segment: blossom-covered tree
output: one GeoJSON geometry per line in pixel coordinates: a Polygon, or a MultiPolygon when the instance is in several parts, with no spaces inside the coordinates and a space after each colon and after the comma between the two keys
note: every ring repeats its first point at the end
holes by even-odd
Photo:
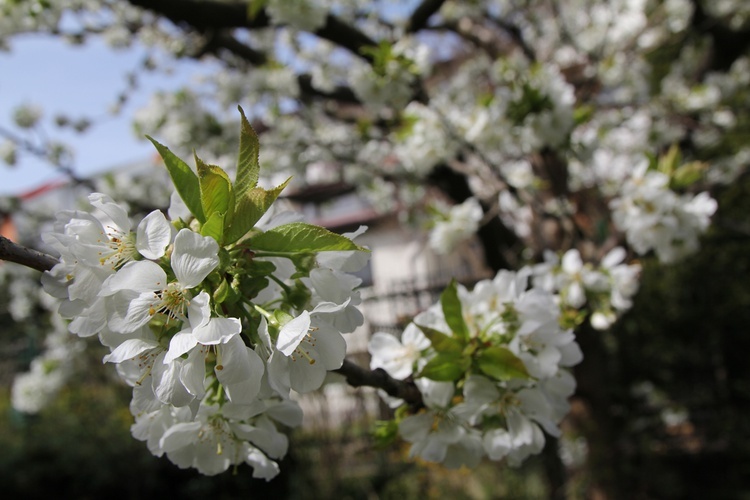
{"type": "MultiPolygon", "coordinates": [[[[140,44],[150,49],[149,71],[168,58],[214,60],[222,69],[174,94],[159,94],[132,118],[139,134],[151,136],[175,187],[167,215],[158,210],[132,222],[124,206],[100,192],[90,195],[91,210],[59,213],[54,229],[41,236],[59,259],[2,241],[0,257],[46,272],[41,280],[71,332],[81,337],[98,335],[122,378],[133,386],[134,436],[178,465],[214,474],[245,461],[257,477],[273,478],[288,441],[276,424],[299,425],[302,414],[290,394],[316,390],[331,369],[344,374],[352,385],[376,386],[395,411],[393,420],[378,431],[382,440],[401,438],[411,444],[411,455],[453,467],[476,465],[483,457],[519,463],[557,438],[578,380],[581,400],[606,431],[605,387],[587,353],[601,353],[606,331],[633,305],[643,258],[671,266],[695,251],[719,207],[712,193],[742,176],[748,161],[750,11],[744,1],[655,0],[411,1],[306,0],[282,1],[161,0],[117,2],[68,0],[0,3],[0,36],[7,47],[24,32],[50,32],[80,43],[99,35],[114,47],[140,44]],[[420,226],[436,253],[451,253],[463,239],[477,238],[495,278],[467,286],[451,282],[434,306],[415,317],[400,337],[379,331],[370,339],[371,372],[345,360],[345,336],[362,323],[355,273],[363,264],[368,250],[354,243],[357,234],[340,236],[276,210],[274,203],[288,184],[299,185],[345,181],[382,212],[400,211],[406,220],[430,221],[420,226]],[[201,156],[194,169],[180,159],[193,149],[201,156]],[[260,176],[276,187],[260,188],[260,176]]],[[[13,117],[19,130],[2,130],[5,162],[21,162],[24,152],[43,156],[77,179],[64,147],[27,136],[42,120],[42,111],[25,105],[13,117]]],[[[17,382],[17,407],[30,411],[42,404],[21,396],[60,383],[33,378],[33,370],[17,382]]],[[[612,460],[592,442],[593,460],[612,460]]]]}

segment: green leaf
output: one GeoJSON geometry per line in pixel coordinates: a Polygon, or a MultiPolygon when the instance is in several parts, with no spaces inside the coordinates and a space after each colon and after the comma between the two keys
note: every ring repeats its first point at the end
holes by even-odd
{"type": "Polygon", "coordinates": [[[513,379],[528,379],[530,376],[522,360],[506,348],[500,347],[489,347],[481,352],[478,358],[479,369],[488,376],[501,381],[505,381],[513,379]]]}
{"type": "Polygon", "coordinates": [[[457,288],[457,284],[454,278],[442,293],[440,299],[442,308],[446,322],[456,336],[464,340],[469,338],[469,332],[462,313],[462,305],[458,296],[457,288]]]}
{"type": "Polygon", "coordinates": [[[682,156],[679,147],[675,144],[673,144],[668,151],[659,158],[657,167],[659,171],[669,176],[671,176],[677,167],[682,161],[682,156]]]}
{"type": "Polygon", "coordinates": [[[684,164],[676,168],[671,179],[671,187],[678,189],[683,189],[699,181],[703,178],[704,174],[708,167],[708,165],[701,162],[696,161],[684,164]]]}
{"type": "Polygon", "coordinates": [[[256,251],[263,251],[281,254],[312,253],[324,251],[361,251],[368,252],[369,250],[359,246],[349,239],[321,227],[301,222],[294,222],[273,228],[252,238],[250,248],[256,251]]]}
{"type": "Polygon", "coordinates": [[[444,352],[445,353],[439,353],[427,363],[421,371],[419,376],[428,378],[437,381],[455,381],[461,378],[467,371],[471,363],[471,359],[460,354],[444,352]]]}
{"type": "Polygon", "coordinates": [[[463,351],[464,343],[457,339],[432,328],[420,325],[415,323],[418,328],[427,336],[431,343],[433,348],[438,352],[455,353],[459,354],[463,351]]]}
{"type": "Polygon", "coordinates": [[[273,316],[276,321],[278,326],[282,327],[294,319],[294,317],[285,311],[277,309],[273,311],[273,316]]]}
{"type": "Polygon", "coordinates": [[[294,263],[296,271],[290,278],[295,279],[306,277],[309,277],[310,272],[318,266],[317,260],[314,254],[306,254],[306,253],[289,256],[290,260],[294,263]]]}
{"type": "Polygon", "coordinates": [[[216,240],[219,245],[223,246],[223,237],[225,213],[214,212],[209,218],[201,227],[200,234],[204,236],[209,236],[216,240]]]}
{"type": "Polygon", "coordinates": [[[201,205],[206,218],[209,219],[216,213],[220,213],[224,214],[224,222],[231,225],[234,206],[234,197],[231,182],[226,173],[220,167],[206,164],[195,155],[199,181],[201,205]]]}
{"type": "Polygon", "coordinates": [[[218,288],[214,291],[213,296],[215,304],[220,304],[224,303],[231,304],[236,302],[239,298],[236,292],[227,280],[223,279],[220,284],[218,288]]]}
{"type": "Polygon", "coordinates": [[[372,433],[377,447],[384,447],[393,444],[398,439],[398,423],[394,420],[387,420],[385,421],[379,420],[374,423],[372,433]]]}
{"type": "Polygon", "coordinates": [[[269,209],[292,178],[291,177],[278,186],[270,190],[266,190],[259,187],[255,187],[244,193],[239,194],[235,210],[235,216],[226,233],[226,243],[232,243],[237,241],[246,235],[269,209]]]}
{"type": "Polygon", "coordinates": [[[201,201],[199,181],[198,177],[186,163],[175,155],[169,149],[147,135],[146,137],[150,140],[157,150],[162,158],[178,193],[192,214],[200,223],[204,223],[206,219],[202,208],[201,201]]]}
{"type": "Polygon", "coordinates": [[[241,117],[240,145],[234,190],[241,196],[257,186],[260,168],[259,163],[259,141],[257,135],[247,119],[242,108],[238,106],[241,117]]]}

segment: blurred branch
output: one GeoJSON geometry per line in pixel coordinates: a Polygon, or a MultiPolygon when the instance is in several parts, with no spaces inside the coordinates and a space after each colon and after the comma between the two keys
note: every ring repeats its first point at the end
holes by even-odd
{"type": "Polygon", "coordinates": [[[206,44],[202,47],[200,52],[196,53],[194,57],[198,59],[203,55],[207,53],[213,53],[218,55],[218,51],[225,50],[245,61],[252,65],[262,65],[269,61],[266,54],[253,48],[248,45],[241,42],[228,33],[222,32],[217,32],[210,35],[206,44]]]}
{"type": "Polygon", "coordinates": [[[48,271],[58,263],[57,259],[47,254],[17,244],[5,237],[0,235],[0,260],[12,262],[40,271],[48,271]]]}
{"type": "MultiPolygon", "coordinates": [[[[187,24],[202,32],[207,32],[224,29],[235,28],[255,29],[271,26],[270,20],[264,9],[259,10],[251,19],[248,15],[248,7],[246,3],[228,3],[219,1],[201,0],[129,0],[130,4],[152,11],[169,19],[178,26],[187,24]]],[[[377,42],[355,27],[328,13],[325,25],[313,33],[319,37],[330,41],[372,63],[372,55],[362,54],[362,48],[369,46],[376,46],[377,42]]]]}
{"type": "Polygon", "coordinates": [[[407,24],[406,29],[406,33],[413,33],[418,31],[425,27],[430,17],[441,8],[445,0],[423,0],[412,14],[407,24]]]}
{"type": "Polygon", "coordinates": [[[33,155],[46,162],[66,176],[75,184],[85,186],[93,191],[95,190],[94,184],[89,180],[78,177],[71,166],[64,163],[58,159],[55,159],[49,148],[44,145],[37,145],[29,141],[0,126],[0,136],[9,140],[22,150],[33,155]]]}
{"type": "Polygon", "coordinates": [[[416,386],[411,382],[402,381],[392,378],[388,373],[381,369],[371,370],[366,370],[347,360],[344,360],[342,367],[332,372],[342,374],[346,379],[348,384],[354,387],[368,386],[384,390],[389,395],[401,399],[414,408],[419,408],[424,406],[421,394],[416,386]]]}

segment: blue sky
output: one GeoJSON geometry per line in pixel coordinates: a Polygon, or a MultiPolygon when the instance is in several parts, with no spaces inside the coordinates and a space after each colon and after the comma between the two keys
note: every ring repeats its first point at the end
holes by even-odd
{"type": "MultiPolygon", "coordinates": [[[[137,67],[146,53],[142,48],[115,51],[94,38],[84,46],[72,46],[49,36],[26,36],[12,40],[11,52],[0,52],[0,125],[7,129],[12,129],[12,111],[19,103],[28,103],[40,106],[44,111],[44,124],[47,135],[70,144],[75,150],[75,171],[82,176],[144,159],[153,153],[153,148],[148,142],[137,139],[131,128],[131,118],[134,111],[145,104],[156,89],[176,88],[184,84],[197,69],[197,65],[180,65],[173,75],[142,73],[141,86],[119,116],[111,116],[107,112],[126,85],[125,75],[137,67]],[[86,133],[78,134],[57,128],[52,122],[54,116],[60,112],[74,118],[85,116],[103,119],[86,133]]],[[[18,165],[11,169],[0,163],[0,195],[19,194],[61,177],[54,169],[28,155],[20,155],[18,165]]]]}

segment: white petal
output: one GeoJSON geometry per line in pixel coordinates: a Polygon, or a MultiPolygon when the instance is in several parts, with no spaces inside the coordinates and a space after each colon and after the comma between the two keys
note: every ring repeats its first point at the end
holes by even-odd
{"type": "Polygon", "coordinates": [[[446,408],[454,395],[455,388],[452,382],[443,382],[433,381],[429,379],[420,378],[415,381],[418,388],[422,394],[426,405],[431,408],[446,408]]]}
{"type": "Polygon", "coordinates": [[[277,349],[287,356],[292,354],[309,330],[311,321],[310,316],[308,311],[303,311],[300,315],[292,320],[282,327],[276,345],[277,349]]]}
{"type": "MultiPolygon", "coordinates": [[[[318,355],[311,357],[324,366],[326,370],[334,370],[341,368],[346,352],[346,342],[343,337],[339,332],[321,326],[319,329],[311,334],[312,338],[311,342],[316,346],[314,348],[318,355]]],[[[307,351],[309,343],[304,343],[301,347],[307,351]]]]}
{"type": "Polygon", "coordinates": [[[212,237],[205,237],[188,229],[183,229],[178,232],[174,242],[174,249],[171,259],[171,264],[178,281],[186,288],[193,288],[202,282],[205,278],[219,263],[218,253],[219,249],[217,242],[212,237]]]}
{"type": "Polygon", "coordinates": [[[122,290],[129,290],[139,292],[145,292],[165,289],[167,285],[167,276],[163,269],[157,264],[151,261],[138,261],[127,263],[115,274],[106,279],[102,285],[99,296],[108,296],[122,290]]]}
{"type": "Polygon", "coordinates": [[[179,332],[172,337],[167,354],[165,356],[164,362],[169,363],[180,357],[195,347],[198,343],[192,334],[184,332],[179,332]]]}
{"type": "MultiPolygon", "coordinates": [[[[327,373],[325,366],[317,362],[312,364],[306,359],[300,358],[295,361],[291,360],[288,361],[290,384],[292,389],[300,393],[307,393],[317,389],[323,384],[327,373]]],[[[317,356],[317,352],[312,354],[317,356]]]]}
{"type": "Polygon", "coordinates": [[[221,344],[218,348],[220,356],[221,364],[216,366],[215,372],[217,377],[224,387],[230,399],[234,403],[247,404],[252,403],[260,390],[261,379],[265,370],[265,365],[257,354],[246,346],[240,337],[234,336],[225,344],[221,344]]]}
{"type": "Polygon", "coordinates": [[[160,448],[165,452],[169,453],[192,444],[198,440],[198,434],[202,426],[202,422],[193,422],[177,423],[171,427],[165,432],[160,441],[160,448]]]}
{"type": "Polygon", "coordinates": [[[266,413],[275,420],[289,427],[297,427],[302,424],[303,416],[302,409],[296,401],[288,400],[283,400],[269,407],[266,413]]]}
{"type": "Polygon", "coordinates": [[[434,416],[431,412],[406,417],[399,424],[399,433],[403,438],[405,440],[412,443],[424,440],[431,430],[434,420],[434,416]]]}
{"type": "Polygon", "coordinates": [[[237,318],[211,318],[207,323],[201,326],[194,328],[192,334],[195,339],[200,343],[204,345],[212,345],[225,343],[231,338],[240,333],[242,328],[241,323],[237,318]]]}
{"type": "Polygon", "coordinates": [[[130,231],[131,224],[127,214],[124,208],[114,202],[112,198],[107,195],[99,193],[92,193],[89,197],[90,203],[95,207],[99,209],[106,214],[120,231],[126,233],[130,231]]]}
{"type": "Polygon", "coordinates": [[[182,360],[178,360],[168,363],[163,363],[164,354],[162,354],[155,359],[151,374],[152,374],[152,385],[155,395],[161,402],[175,406],[180,407],[188,405],[194,398],[186,389],[180,380],[180,373],[182,365],[182,360]]]}
{"type": "Polygon", "coordinates": [[[103,362],[108,362],[119,363],[126,360],[134,358],[143,352],[161,347],[157,342],[143,339],[129,339],[121,344],[108,355],[104,356],[103,362]]]}
{"type": "Polygon", "coordinates": [[[601,266],[604,268],[610,269],[616,265],[624,261],[626,255],[626,251],[621,247],[615,247],[602,259],[601,266]]]}
{"type": "Polygon", "coordinates": [[[571,249],[564,254],[562,258],[561,266],[564,272],[569,274],[573,274],[581,270],[583,266],[582,260],[579,252],[575,249],[571,249]]]}
{"type": "Polygon", "coordinates": [[[496,384],[487,378],[479,375],[472,375],[467,379],[463,389],[465,400],[469,403],[477,405],[482,405],[491,403],[499,399],[500,395],[496,384]]]}
{"type": "Polygon", "coordinates": [[[277,463],[271,460],[259,450],[251,447],[250,450],[245,458],[245,462],[249,464],[253,469],[252,477],[257,479],[261,478],[269,481],[279,474],[280,469],[277,463]]]}
{"type": "Polygon", "coordinates": [[[137,296],[128,302],[115,297],[112,302],[113,310],[110,315],[108,324],[109,328],[116,332],[123,333],[128,333],[134,331],[148,323],[151,317],[150,311],[155,300],[153,292],[147,292],[137,296]]]}
{"type": "Polygon", "coordinates": [[[140,254],[149,259],[158,259],[164,256],[166,247],[171,243],[172,232],[172,228],[161,211],[155,210],[145,217],[138,225],[136,235],[136,248],[140,254]]]}
{"type": "Polygon", "coordinates": [[[198,349],[192,350],[182,365],[180,373],[180,380],[188,391],[197,398],[202,398],[205,393],[205,389],[204,384],[206,372],[205,365],[205,353],[198,349]]]}

